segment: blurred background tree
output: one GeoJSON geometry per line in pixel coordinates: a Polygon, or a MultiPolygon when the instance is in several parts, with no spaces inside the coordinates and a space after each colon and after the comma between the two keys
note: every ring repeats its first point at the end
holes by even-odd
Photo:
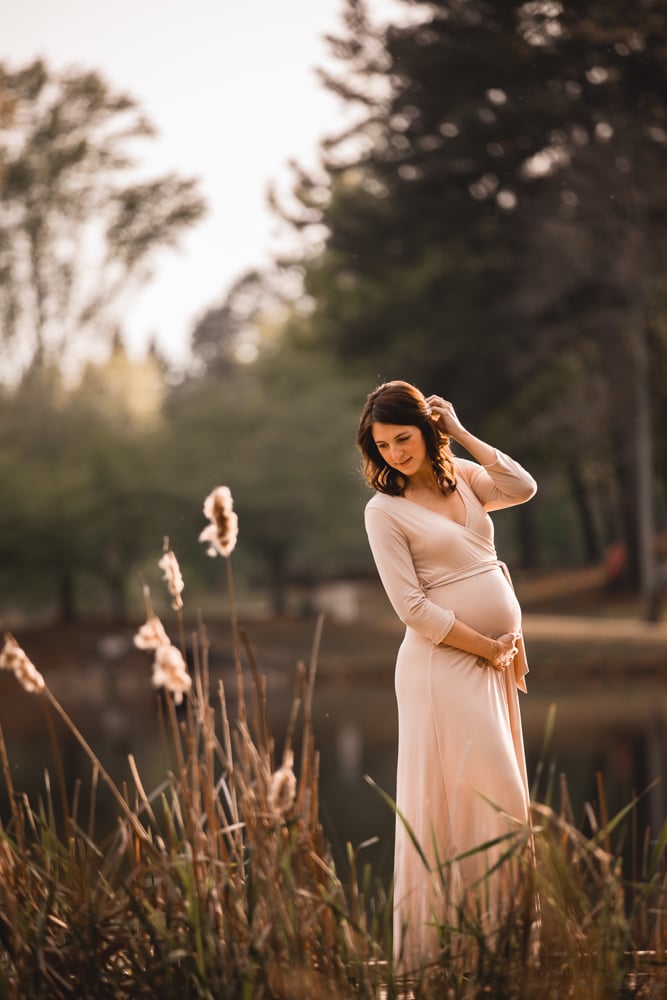
{"type": "Polygon", "coordinates": [[[40,61],[13,73],[0,65],[0,311],[0,339],[4,360],[1,378],[16,377],[32,366],[68,362],[85,337],[88,352],[92,341],[108,340],[118,320],[118,311],[138,282],[147,279],[149,260],[158,249],[175,244],[186,228],[201,218],[205,209],[195,181],[171,174],[156,178],[139,179],[134,151],[138,141],[149,139],[153,131],[132,98],[113,92],[97,73],[76,71],[57,73],[40,61]]]}
{"type": "Polygon", "coordinates": [[[129,362],[119,342],[107,363],[89,367],[75,387],[65,384],[61,371],[51,366],[31,369],[12,391],[5,390],[0,401],[0,472],[4,485],[0,513],[0,586],[5,605],[54,612],[61,621],[72,621],[82,608],[89,613],[98,605],[118,620],[126,614],[127,585],[150,553],[160,549],[162,519],[170,516],[169,473],[159,458],[162,445],[160,409],[145,410],[149,391],[133,394],[131,384],[115,382],[119,358],[145,379],[159,375],[152,358],[141,364],[129,362]]]}
{"type": "MultiPolygon", "coordinates": [[[[502,439],[542,469],[543,476],[568,482],[585,557],[600,559],[608,543],[619,539],[627,549],[627,582],[651,589],[654,502],[665,492],[665,465],[654,465],[652,439],[657,431],[663,455],[665,382],[654,375],[664,370],[664,251],[667,70],[664,59],[667,25],[661,3],[513,2],[497,6],[478,0],[403,4],[410,16],[379,34],[372,26],[362,0],[347,0],[344,35],[331,41],[343,69],[324,80],[344,101],[361,109],[356,125],[325,142],[322,172],[297,175],[294,206],[284,213],[299,230],[317,232],[321,247],[305,258],[305,287],[314,302],[310,334],[359,371],[412,379],[428,391],[444,391],[458,401],[462,416],[491,435],[503,428],[502,439]]],[[[537,562],[533,532],[527,531],[526,562],[537,562]]]]}
{"type": "Polygon", "coordinates": [[[2,351],[0,449],[4,488],[0,516],[3,588],[12,604],[31,599],[57,609],[61,619],[74,617],[83,579],[101,579],[115,615],[124,614],[126,580],[141,558],[153,523],[149,502],[162,489],[150,460],[153,429],[146,417],[146,400],[156,419],[165,389],[163,372],[154,371],[152,384],[135,385],[117,330],[117,318],[134,288],[148,277],[151,257],[160,249],[175,245],[185,230],[203,216],[204,206],[195,181],[170,174],[155,178],[141,178],[135,152],[140,140],[150,139],[153,131],[132,99],[114,92],[96,72],[57,72],[38,62],[14,72],[0,66],[0,343],[2,351]],[[101,359],[113,344],[107,367],[88,370],[77,385],[74,373],[87,355],[101,359]]]}
{"type": "Polygon", "coordinates": [[[541,481],[538,501],[514,511],[517,547],[524,567],[601,563],[612,544],[625,553],[625,583],[647,595],[653,577],[654,535],[665,528],[667,351],[666,286],[662,271],[667,203],[667,20],[657,0],[628,5],[620,0],[402,2],[393,24],[374,25],[362,0],[344,0],[341,37],[329,39],[339,68],[321,75],[349,110],[351,126],[322,143],[320,167],[310,172],[297,168],[290,198],[271,197],[300,248],[264,270],[242,274],[221,302],[205,304],[192,332],[190,366],[176,379],[154,351],[143,363],[128,360],[115,316],[131,289],[146,276],[152,253],[174,242],[204,211],[195,183],[172,176],[142,181],[132,154],[151,130],[130,98],[113,94],[97,74],[55,74],[40,63],[0,76],[1,151],[0,194],[0,335],[5,353],[0,396],[0,469],[5,485],[0,503],[0,584],[5,593],[53,604],[68,618],[100,587],[116,616],[124,613],[129,577],[168,534],[195,586],[213,573],[198,544],[202,500],[214,485],[228,483],[235,498],[245,543],[234,553],[245,582],[267,581],[273,610],[284,613],[290,585],[372,572],[361,519],[367,493],[358,475],[354,441],[357,416],[367,391],[385,378],[404,378],[451,396],[465,422],[527,463],[541,481]],[[75,383],[70,371],[83,346],[107,344],[75,383]]]}
{"type": "MultiPolygon", "coordinates": [[[[249,275],[239,281],[221,306],[208,311],[194,331],[195,373],[173,391],[167,408],[171,451],[188,484],[197,484],[197,498],[203,498],[214,485],[225,482],[232,490],[244,540],[236,556],[251,581],[268,583],[273,612],[284,614],[290,584],[313,584],[322,579],[367,571],[368,559],[360,510],[366,492],[358,473],[354,442],[359,405],[366,385],[342,371],[320,347],[303,341],[302,329],[308,322],[277,289],[287,290],[292,281],[288,275],[249,275]]],[[[191,548],[198,519],[179,540],[183,553],[191,548]]]]}

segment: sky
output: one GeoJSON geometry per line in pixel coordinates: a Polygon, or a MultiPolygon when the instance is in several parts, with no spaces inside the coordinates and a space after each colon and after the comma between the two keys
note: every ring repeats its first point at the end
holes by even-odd
{"type": "MultiPolygon", "coordinates": [[[[179,249],[159,252],[150,284],[133,299],[122,319],[122,330],[132,353],[141,354],[152,338],[176,365],[186,360],[189,337],[197,318],[210,306],[218,304],[236,277],[249,268],[267,263],[281,238],[281,226],[268,208],[266,196],[270,182],[288,191],[291,159],[308,168],[316,164],[318,140],[342,126],[346,114],[341,102],[318,83],[315,68],[332,63],[323,35],[340,32],[342,0],[165,0],[116,0],[112,3],[94,3],[88,0],[20,0],[0,17],[0,59],[13,70],[40,56],[56,71],[74,66],[99,71],[113,88],[135,98],[160,135],[142,148],[142,161],[156,173],[172,170],[198,178],[209,209],[206,219],[184,236],[179,249]]],[[[390,0],[374,0],[378,13],[390,0]]]]}

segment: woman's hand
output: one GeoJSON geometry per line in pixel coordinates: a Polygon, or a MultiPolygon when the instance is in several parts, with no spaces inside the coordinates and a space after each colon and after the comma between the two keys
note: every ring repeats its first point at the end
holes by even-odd
{"type": "Polygon", "coordinates": [[[465,431],[455,411],[452,403],[436,395],[430,395],[426,400],[426,404],[430,407],[432,420],[438,427],[441,432],[456,439],[458,438],[459,434],[465,431]]]}
{"type": "Polygon", "coordinates": [[[501,673],[512,664],[517,653],[517,643],[520,637],[520,633],[508,633],[500,636],[495,639],[496,648],[493,656],[486,660],[482,660],[481,665],[489,665],[501,673]]]}
{"type": "Polygon", "coordinates": [[[483,465],[493,465],[497,460],[497,453],[495,448],[476,437],[463,427],[454,409],[452,403],[436,395],[432,395],[424,400],[431,411],[431,418],[442,433],[449,436],[466,449],[476,461],[483,465]]]}

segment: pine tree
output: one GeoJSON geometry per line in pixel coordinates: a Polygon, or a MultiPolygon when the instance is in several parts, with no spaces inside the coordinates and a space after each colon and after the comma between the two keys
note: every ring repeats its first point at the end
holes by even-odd
{"type": "Polygon", "coordinates": [[[647,455],[637,463],[638,445],[650,443],[649,387],[664,404],[665,389],[652,383],[652,359],[665,356],[664,287],[660,263],[664,259],[667,149],[667,13],[657,0],[628,4],[619,0],[576,0],[492,3],[487,0],[442,0],[428,4],[405,2],[406,18],[380,31],[371,27],[360,0],[348,0],[345,36],[333,42],[343,70],[326,81],[346,101],[362,108],[358,124],[325,144],[325,178],[300,177],[297,193],[305,212],[300,222],[325,233],[320,252],[305,258],[306,288],[315,301],[312,333],[348,363],[383,377],[404,377],[464,400],[464,417],[478,421],[503,418],[521,428],[523,446],[557,459],[586,493],[590,460],[607,462],[622,496],[613,528],[629,545],[631,577],[637,581],[648,530],[638,511],[647,509],[647,455]]]}

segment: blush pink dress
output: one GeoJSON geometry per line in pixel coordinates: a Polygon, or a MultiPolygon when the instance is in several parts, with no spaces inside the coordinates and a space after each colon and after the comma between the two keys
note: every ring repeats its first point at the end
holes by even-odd
{"type": "Polygon", "coordinates": [[[376,493],[365,508],[366,529],[377,568],[389,600],[407,629],[398,653],[395,678],[399,727],[396,803],[400,812],[396,824],[394,896],[394,955],[398,968],[413,969],[438,955],[438,926],[448,919],[474,886],[486,885],[486,902],[491,912],[495,908],[483,876],[507,845],[474,854],[453,864],[451,859],[508,832],[514,818],[524,825],[528,818],[529,796],[517,688],[525,691],[526,660],[522,640],[513,665],[503,672],[479,665],[476,657],[446,644],[446,637],[456,618],[490,637],[521,629],[521,612],[505,566],[497,560],[492,522],[487,512],[527,501],[536,491],[535,481],[518,463],[497,451],[495,463],[485,466],[455,458],[457,485],[466,510],[465,526],[405,498],[376,493]],[[413,844],[407,823],[424,853],[427,865],[413,844]]]}

